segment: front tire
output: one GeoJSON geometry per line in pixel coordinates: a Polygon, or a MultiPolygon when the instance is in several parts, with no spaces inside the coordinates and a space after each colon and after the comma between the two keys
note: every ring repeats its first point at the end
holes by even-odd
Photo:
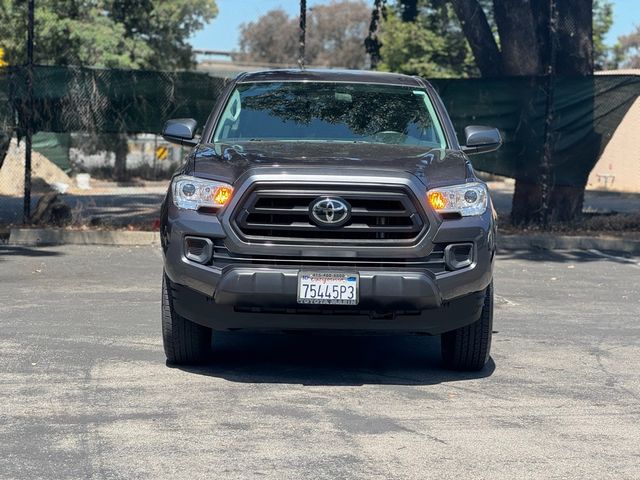
{"type": "Polygon", "coordinates": [[[163,274],[162,293],[162,330],[164,349],[168,362],[175,365],[200,363],[208,358],[210,352],[212,333],[210,329],[190,321],[180,316],[174,309],[170,283],[169,279],[163,274]]]}
{"type": "Polygon", "coordinates": [[[477,371],[482,369],[489,359],[492,335],[493,313],[493,285],[492,282],[486,290],[484,303],[480,317],[476,322],[441,335],[441,346],[444,365],[448,368],[459,370],[477,371]]]}

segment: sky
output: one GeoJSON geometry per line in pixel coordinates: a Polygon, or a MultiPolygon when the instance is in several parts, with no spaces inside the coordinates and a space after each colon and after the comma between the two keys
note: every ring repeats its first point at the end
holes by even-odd
{"type": "Polygon", "coordinates": [[[606,43],[611,46],[615,44],[619,36],[628,34],[635,30],[635,26],[640,26],[640,0],[613,0],[614,16],[613,24],[606,38],[606,43]]]}
{"type": "MultiPolygon", "coordinates": [[[[257,19],[268,11],[279,7],[283,9],[291,16],[297,16],[299,12],[299,0],[216,0],[219,12],[217,17],[202,30],[194,35],[190,40],[194,48],[228,51],[237,51],[240,25],[257,19]]],[[[331,3],[327,0],[307,0],[308,9],[314,5],[331,3]]]]}
{"type": "MultiPolygon", "coordinates": [[[[191,39],[191,44],[196,48],[230,51],[238,49],[238,35],[241,24],[253,21],[273,8],[281,7],[291,16],[297,15],[300,5],[298,0],[217,0],[218,8],[218,16],[202,30],[194,35],[191,39]]],[[[632,32],[635,25],[640,25],[640,0],[613,0],[613,25],[606,38],[606,44],[614,45],[618,37],[632,32]]],[[[307,0],[307,7],[330,2],[330,0],[307,0]]]]}
{"type": "MultiPolygon", "coordinates": [[[[239,29],[241,24],[255,20],[268,11],[275,8],[281,7],[291,16],[297,16],[299,9],[299,0],[217,0],[219,11],[218,16],[202,30],[194,35],[190,40],[194,48],[230,51],[236,50],[238,46],[239,29]]],[[[614,8],[614,21],[611,29],[606,38],[606,44],[611,45],[615,44],[618,36],[629,33],[634,30],[634,25],[640,25],[640,0],[613,0],[614,8]]],[[[330,0],[307,0],[307,6],[312,8],[315,4],[328,4],[330,0]]]]}

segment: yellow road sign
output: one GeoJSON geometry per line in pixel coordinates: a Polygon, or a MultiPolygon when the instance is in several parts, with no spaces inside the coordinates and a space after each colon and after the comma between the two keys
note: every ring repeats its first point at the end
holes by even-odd
{"type": "Polygon", "coordinates": [[[168,157],[169,151],[167,147],[161,146],[156,149],[156,157],[157,159],[162,161],[167,159],[168,157]]]}

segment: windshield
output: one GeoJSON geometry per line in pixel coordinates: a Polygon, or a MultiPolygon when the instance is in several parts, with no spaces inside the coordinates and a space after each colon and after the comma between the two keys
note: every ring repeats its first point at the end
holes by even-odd
{"type": "Polygon", "coordinates": [[[425,91],[406,87],[369,84],[274,82],[239,84],[231,95],[214,133],[213,142],[238,143],[253,141],[286,142],[361,142],[445,148],[446,142],[439,121],[429,97],[425,91]]]}

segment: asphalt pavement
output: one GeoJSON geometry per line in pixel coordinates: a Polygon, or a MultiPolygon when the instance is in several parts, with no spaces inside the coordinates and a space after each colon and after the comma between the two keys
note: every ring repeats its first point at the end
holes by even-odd
{"type": "Polygon", "coordinates": [[[0,478],[146,478],[387,479],[640,478],[640,258],[621,257],[611,252],[512,252],[498,257],[495,279],[496,311],[492,361],[477,374],[449,372],[440,367],[437,337],[341,337],[296,335],[218,334],[213,341],[217,350],[210,365],[196,368],[170,368],[165,364],[160,335],[161,257],[156,248],[78,247],[32,248],[0,246],[0,478]]]}

